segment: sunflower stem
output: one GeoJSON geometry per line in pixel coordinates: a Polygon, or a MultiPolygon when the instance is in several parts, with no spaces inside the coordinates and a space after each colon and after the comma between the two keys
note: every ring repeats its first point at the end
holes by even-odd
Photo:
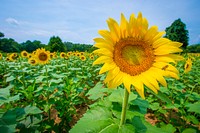
{"type": "Polygon", "coordinates": [[[124,88],[124,96],[122,108],[122,112],[121,117],[120,125],[121,127],[124,123],[125,125],[126,116],[126,112],[128,103],[129,93],[126,88],[125,90],[124,88]]]}

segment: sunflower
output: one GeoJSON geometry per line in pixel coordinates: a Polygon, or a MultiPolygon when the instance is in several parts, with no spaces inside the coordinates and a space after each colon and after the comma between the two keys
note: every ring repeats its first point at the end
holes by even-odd
{"type": "Polygon", "coordinates": [[[2,57],[2,53],[0,53],[0,59],[2,59],[3,55],[2,57]]]}
{"type": "Polygon", "coordinates": [[[93,57],[95,56],[91,55],[88,57],[92,60],[95,58],[93,57]]]}
{"type": "Polygon", "coordinates": [[[82,54],[79,58],[83,61],[87,60],[85,59],[87,58],[83,55],[82,54]]]}
{"type": "Polygon", "coordinates": [[[37,64],[37,60],[34,58],[32,57],[28,59],[28,63],[32,65],[36,65],[37,64]]]}
{"type": "Polygon", "coordinates": [[[21,52],[21,56],[27,58],[28,58],[29,53],[28,52],[24,50],[24,51],[21,52]]]}
{"type": "Polygon", "coordinates": [[[63,52],[61,52],[60,55],[61,58],[65,58],[66,54],[63,52]]]}
{"type": "Polygon", "coordinates": [[[16,53],[13,53],[10,55],[9,56],[10,61],[14,61],[16,58],[16,53]]]}
{"type": "Polygon", "coordinates": [[[189,58],[188,58],[184,66],[184,70],[185,68],[184,73],[189,73],[187,72],[191,71],[192,67],[192,60],[189,58]]]}
{"type": "Polygon", "coordinates": [[[84,55],[84,52],[80,52],[80,55],[84,55]]]}
{"type": "Polygon", "coordinates": [[[78,57],[82,56],[81,55],[81,53],[77,52],[76,55],[78,57]]]}
{"type": "Polygon", "coordinates": [[[73,55],[72,54],[71,50],[70,52],[67,52],[67,56],[73,55]]]}
{"type": "Polygon", "coordinates": [[[148,29],[148,21],[144,18],[140,12],[136,18],[132,13],[128,22],[122,13],[121,16],[121,21],[119,25],[114,19],[110,18],[106,21],[110,30],[99,30],[99,34],[103,37],[101,38],[94,38],[95,45],[98,49],[93,52],[94,53],[100,55],[100,57],[94,61],[93,65],[98,64],[104,63],[99,73],[101,74],[108,71],[106,79],[104,81],[108,86],[110,88],[115,88],[120,85],[123,84],[130,94],[131,85],[133,86],[142,98],[145,98],[144,93],[144,85],[153,90],[156,94],[159,89],[159,81],[163,86],[167,86],[166,79],[165,81],[164,76],[172,77],[178,79],[178,71],[170,62],[174,63],[178,60],[182,59],[182,56],[174,54],[172,53],[181,52],[183,51],[179,47],[183,45],[178,42],[174,42],[166,38],[161,38],[165,32],[158,32],[157,26],[153,26],[148,29]]]}
{"type": "Polygon", "coordinates": [[[50,59],[50,52],[45,50],[46,49],[40,48],[42,49],[38,49],[37,48],[36,53],[34,57],[35,59],[36,57],[36,59],[39,65],[40,64],[47,64],[50,59]]]}

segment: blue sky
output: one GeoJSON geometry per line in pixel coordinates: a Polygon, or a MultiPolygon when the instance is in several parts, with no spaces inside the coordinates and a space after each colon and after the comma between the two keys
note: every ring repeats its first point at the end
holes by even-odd
{"type": "Polygon", "coordinates": [[[80,43],[93,44],[93,39],[99,36],[97,32],[101,29],[108,29],[106,21],[109,17],[113,18],[119,22],[120,14],[123,13],[128,19],[131,13],[139,14],[137,12],[142,12],[143,16],[147,18],[150,26],[157,25],[160,31],[164,31],[166,27],[170,26],[173,21],[179,18],[185,23],[189,32],[189,43],[192,44],[200,43],[200,19],[199,15],[200,11],[199,4],[200,6],[200,0],[1,0],[0,9],[0,32],[4,33],[6,38],[12,38],[20,43],[29,40],[39,40],[43,43],[47,44],[51,36],[58,36],[64,41],[68,41],[76,43],[80,43]]]}

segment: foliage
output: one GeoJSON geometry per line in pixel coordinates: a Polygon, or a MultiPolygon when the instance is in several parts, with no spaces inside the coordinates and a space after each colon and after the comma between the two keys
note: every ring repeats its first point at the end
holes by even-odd
{"type": "Polygon", "coordinates": [[[39,48],[42,48],[43,47],[44,49],[45,45],[40,42],[41,41],[35,40],[32,42],[29,40],[27,40],[27,41],[20,44],[22,45],[21,48],[22,46],[21,50],[24,50],[28,52],[32,52],[39,48]]]}
{"type": "Polygon", "coordinates": [[[84,94],[87,92],[88,88],[94,87],[94,82],[97,80],[96,75],[91,73],[96,71],[96,67],[86,67],[91,66],[92,61],[89,57],[84,63],[79,58],[75,56],[71,56],[68,60],[61,58],[52,59],[50,63],[44,66],[40,65],[32,66],[28,63],[26,58],[18,58],[13,62],[9,62],[4,59],[0,60],[0,71],[1,69],[0,78],[0,88],[0,130],[5,132],[25,132],[29,131],[34,132],[49,132],[53,131],[58,132],[67,132],[71,128],[71,124],[76,116],[76,106],[81,105],[88,103],[88,102],[84,94]],[[88,79],[95,79],[92,81],[88,79]]]}
{"type": "Polygon", "coordinates": [[[195,45],[191,45],[187,46],[187,50],[186,48],[187,52],[192,53],[200,53],[200,44],[193,44],[195,45]]]}
{"type": "Polygon", "coordinates": [[[4,37],[4,35],[1,31],[0,33],[0,38],[3,37],[4,37]]]}
{"type": "Polygon", "coordinates": [[[186,25],[182,22],[180,18],[176,20],[170,25],[172,26],[167,27],[165,31],[166,31],[166,35],[165,37],[173,41],[175,41],[183,43],[182,47],[185,48],[187,47],[189,38],[188,35],[188,30],[186,30],[186,25]]]}
{"type": "Polygon", "coordinates": [[[7,53],[12,52],[20,52],[21,48],[21,47],[14,39],[8,38],[10,39],[6,38],[2,38],[1,40],[0,38],[0,51],[5,52],[9,52],[7,53]]]}
{"type": "Polygon", "coordinates": [[[53,51],[58,52],[65,52],[66,51],[66,47],[63,43],[61,39],[57,36],[57,37],[54,36],[50,38],[48,45],[48,49],[52,52],[55,52],[53,51]]]}
{"type": "Polygon", "coordinates": [[[161,87],[158,95],[145,88],[146,100],[141,99],[134,89],[131,91],[128,102],[128,106],[125,125],[120,126],[121,110],[124,94],[123,84],[116,89],[108,89],[103,82],[106,74],[98,75],[101,66],[92,66],[93,60],[89,58],[90,53],[84,53],[87,58],[85,61],[81,61],[79,57],[71,54],[68,59],[63,58],[59,58],[60,53],[56,53],[58,58],[52,58],[48,64],[44,65],[37,65],[33,66],[27,63],[28,58],[18,58],[13,61],[6,61],[6,53],[3,53],[3,57],[0,61],[0,131],[7,133],[8,132],[68,132],[75,133],[79,132],[83,133],[94,132],[110,133],[109,132],[130,133],[134,132],[139,133],[172,133],[176,132],[180,133],[195,132],[199,132],[200,108],[200,80],[199,78],[200,58],[198,54],[184,54],[185,59],[176,64],[176,66],[180,72],[180,78],[178,81],[167,77],[168,87],[161,87]],[[192,59],[192,70],[184,74],[184,65],[188,57],[192,59]],[[85,109],[88,111],[79,113],[85,109]],[[84,112],[83,118],[80,118],[84,112]]]}
{"type": "Polygon", "coordinates": [[[64,44],[67,48],[67,51],[80,51],[85,52],[83,51],[92,52],[94,49],[93,45],[81,44],[77,43],[76,45],[76,43],[68,42],[64,42],[64,44]]]}

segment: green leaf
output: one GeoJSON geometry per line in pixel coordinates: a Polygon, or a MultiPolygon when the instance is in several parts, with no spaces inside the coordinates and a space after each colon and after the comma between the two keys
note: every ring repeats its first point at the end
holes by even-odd
{"type": "Polygon", "coordinates": [[[132,125],[135,127],[136,133],[146,133],[147,128],[146,127],[143,123],[141,119],[142,118],[138,116],[134,116],[136,117],[133,117],[132,121],[132,125]]]}
{"type": "Polygon", "coordinates": [[[154,110],[158,110],[160,106],[159,103],[155,102],[156,103],[151,103],[150,106],[151,109],[154,110]]]}
{"type": "MultiPolygon", "coordinates": [[[[124,89],[119,88],[119,89],[113,91],[109,97],[109,100],[113,102],[117,102],[122,103],[124,98],[124,89]]],[[[130,93],[129,96],[128,102],[129,102],[136,99],[137,97],[137,95],[133,93],[130,93]]]]}
{"type": "Polygon", "coordinates": [[[158,94],[156,94],[152,92],[152,94],[153,94],[164,102],[168,103],[172,103],[172,101],[167,97],[169,96],[167,96],[163,93],[159,91],[158,90],[158,94]]]}
{"type": "Polygon", "coordinates": [[[111,91],[106,88],[104,88],[102,83],[100,82],[98,82],[94,87],[90,89],[88,93],[85,95],[90,97],[89,98],[89,99],[94,100],[96,100],[103,97],[105,95],[106,91],[107,93],[111,91]]]}
{"type": "Polygon", "coordinates": [[[196,103],[186,105],[186,107],[189,107],[188,111],[190,112],[194,112],[200,114],[200,102],[196,102],[196,103]]]}
{"type": "Polygon", "coordinates": [[[199,120],[194,116],[192,115],[188,115],[187,117],[186,115],[187,121],[192,122],[197,125],[199,124],[199,120]]]}
{"type": "Polygon", "coordinates": [[[6,78],[6,82],[9,82],[15,80],[15,77],[11,75],[12,76],[10,76],[6,78]]]}
{"type": "Polygon", "coordinates": [[[132,125],[128,124],[121,126],[121,127],[117,124],[111,124],[109,125],[101,130],[101,131],[98,132],[101,133],[131,133],[135,132],[135,129],[132,125]]]}
{"type": "Polygon", "coordinates": [[[26,114],[39,114],[43,112],[38,108],[35,106],[34,106],[29,105],[24,108],[26,114]]]}
{"type": "Polygon", "coordinates": [[[105,128],[113,123],[113,121],[109,118],[112,118],[112,114],[111,111],[106,108],[102,108],[98,106],[94,108],[86,112],[86,113],[70,131],[70,133],[80,133],[78,132],[85,133],[98,133],[105,128]]]}
{"type": "Polygon", "coordinates": [[[11,125],[16,124],[16,114],[15,110],[8,110],[8,111],[4,113],[2,117],[0,119],[0,125],[11,125]]]}
{"type": "Polygon", "coordinates": [[[133,105],[137,105],[139,108],[141,113],[145,114],[147,111],[147,107],[148,109],[149,105],[148,101],[144,100],[140,98],[138,98],[134,100],[129,104],[133,105]]]}
{"type": "Polygon", "coordinates": [[[181,133],[197,133],[197,130],[196,130],[192,128],[186,128],[188,129],[183,129],[185,130],[181,133]]]}
{"type": "Polygon", "coordinates": [[[177,129],[170,124],[168,124],[161,127],[161,129],[167,133],[174,133],[176,130],[177,129]]]}

